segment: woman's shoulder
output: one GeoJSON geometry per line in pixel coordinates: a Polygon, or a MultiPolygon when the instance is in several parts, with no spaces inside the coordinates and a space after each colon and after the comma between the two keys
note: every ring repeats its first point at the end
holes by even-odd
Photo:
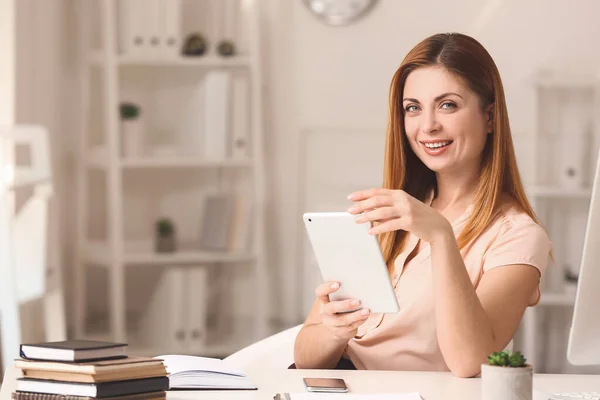
{"type": "Polygon", "coordinates": [[[497,236],[501,236],[507,234],[513,234],[517,233],[535,236],[539,239],[548,239],[545,229],[528,214],[510,194],[502,194],[499,199],[498,212],[492,224],[494,226],[497,236]]]}

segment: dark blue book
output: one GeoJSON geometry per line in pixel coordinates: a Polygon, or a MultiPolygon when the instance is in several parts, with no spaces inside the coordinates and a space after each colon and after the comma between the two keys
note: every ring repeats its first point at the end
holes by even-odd
{"type": "Polygon", "coordinates": [[[95,398],[106,398],[144,393],[149,393],[169,390],[169,381],[167,377],[156,377],[154,378],[149,378],[119,381],[115,381],[98,383],[81,383],[22,378],[17,379],[17,392],[31,392],[49,394],[60,394],[70,396],[79,396],[95,398]]]}
{"type": "Polygon", "coordinates": [[[20,349],[20,354],[22,358],[33,360],[75,362],[105,360],[110,359],[127,358],[126,352],[127,344],[100,341],[80,340],[67,340],[67,341],[26,344],[21,344],[20,349]]]}

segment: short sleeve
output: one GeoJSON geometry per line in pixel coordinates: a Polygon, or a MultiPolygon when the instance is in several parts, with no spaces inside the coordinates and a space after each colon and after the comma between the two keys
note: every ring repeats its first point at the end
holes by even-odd
{"type": "MultiPolygon", "coordinates": [[[[483,264],[483,273],[497,267],[516,264],[531,265],[539,270],[541,277],[547,266],[552,245],[544,229],[532,220],[523,218],[518,220],[504,220],[497,236],[488,249],[484,257],[483,264]]],[[[540,298],[539,289],[535,296],[530,305],[536,305],[540,298]]]]}

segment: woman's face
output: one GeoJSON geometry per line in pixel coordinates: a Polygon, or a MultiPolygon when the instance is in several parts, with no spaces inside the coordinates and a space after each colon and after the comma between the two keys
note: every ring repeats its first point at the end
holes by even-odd
{"type": "Polygon", "coordinates": [[[488,133],[494,128],[490,116],[491,106],[482,111],[478,96],[455,75],[440,67],[424,67],[415,70],[408,75],[405,84],[403,96],[404,124],[407,137],[413,151],[427,167],[437,173],[444,172],[460,172],[473,168],[479,168],[481,157],[488,133]]]}

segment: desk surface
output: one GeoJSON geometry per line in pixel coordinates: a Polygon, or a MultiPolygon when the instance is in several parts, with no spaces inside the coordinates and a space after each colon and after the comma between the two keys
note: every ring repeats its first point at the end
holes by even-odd
{"type": "MultiPolygon", "coordinates": [[[[407,372],[375,371],[283,370],[274,375],[270,372],[268,376],[259,370],[248,371],[248,375],[261,390],[255,391],[233,391],[227,392],[227,399],[268,400],[277,392],[304,392],[302,377],[339,377],[345,379],[350,391],[354,393],[419,392],[424,400],[480,400],[480,378],[466,379],[456,378],[451,373],[437,372],[407,372]]],[[[534,379],[534,388],[550,393],[578,391],[598,391],[600,387],[600,375],[557,375],[535,374],[534,379]]],[[[223,399],[223,391],[205,391],[197,392],[177,391],[168,393],[167,400],[176,400],[197,399],[201,393],[202,400],[223,399]]],[[[9,400],[14,387],[18,371],[12,367],[7,369],[0,393],[0,400],[9,400]]],[[[534,400],[542,399],[534,395],[534,400]]]]}

